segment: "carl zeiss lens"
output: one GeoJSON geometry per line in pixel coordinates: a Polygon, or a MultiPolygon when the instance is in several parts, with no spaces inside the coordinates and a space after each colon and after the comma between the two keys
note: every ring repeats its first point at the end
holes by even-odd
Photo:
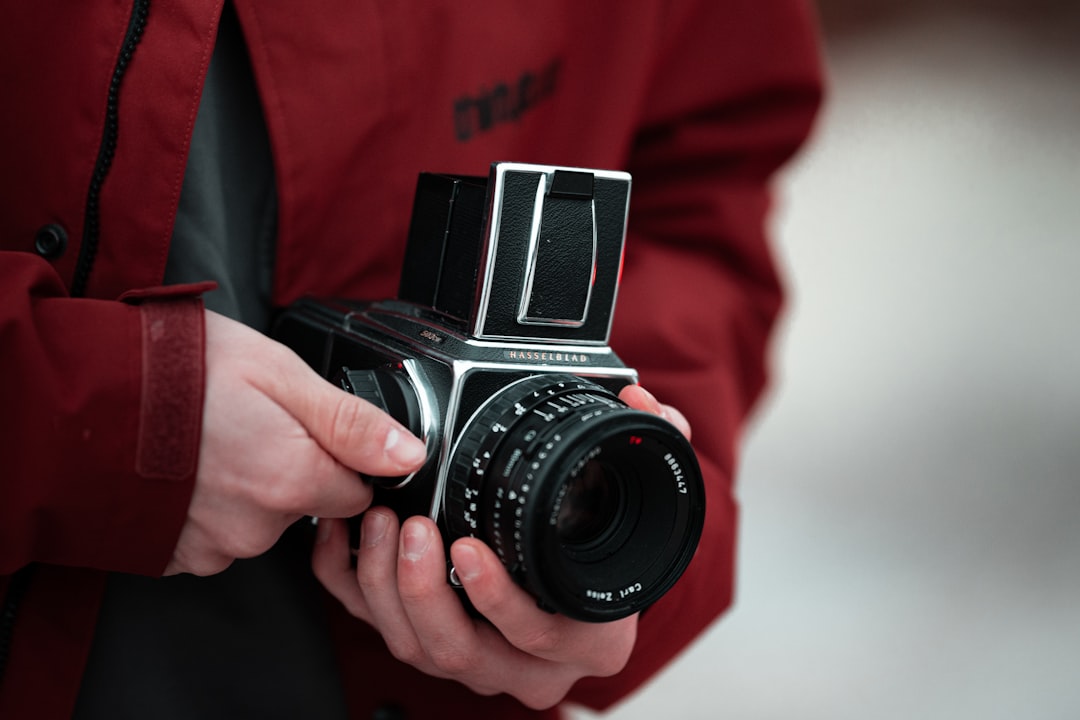
{"type": "Polygon", "coordinates": [[[604,621],[625,617],[652,604],[672,586],[689,563],[699,539],[704,519],[704,490],[696,460],[687,440],[670,424],[656,416],[631,409],[602,387],[572,375],[545,375],[528,378],[505,388],[472,421],[455,451],[448,506],[461,509],[447,514],[450,527],[460,535],[473,534],[490,544],[518,582],[535,595],[544,607],[581,620],[604,621]]]}

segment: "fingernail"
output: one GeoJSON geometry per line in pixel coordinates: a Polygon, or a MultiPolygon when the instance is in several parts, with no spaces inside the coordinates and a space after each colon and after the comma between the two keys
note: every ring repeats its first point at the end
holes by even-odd
{"type": "Polygon", "coordinates": [[[367,547],[376,547],[382,540],[385,535],[388,525],[388,519],[383,513],[377,512],[367,512],[361,524],[361,543],[367,547]]]}
{"type": "Polygon", "coordinates": [[[459,579],[465,582],[476,580],[482,573],[482,564],[479,554],[475,548],[466,543],[462,543],[454,549],[454,570],[459,579]]]}
{"type": "Polygon", "coordinates": [[[405,524],[402,541],[403,543],[402,553],[405,558],[411,561],[418,561],[423,557],[431,543],[431,534],[427,527],[421,523],[417,522],[413,522],[405,524]]]}
{"type": "Polygon", "coordinates": [[[663,408],[663,416],[674,424],[684,424],[688,425],[689,423],[683,414],[674,407],[665,405],[663,408]]]}
{"type": "Polygon", "coordinates": [[[654,414],[659,415],[663,415],[663,409],[660,403],[651,392],[640,386],[638,386],[643,396],[650,406],[648,410],[654,414]]]}
{"type": "Polygon", "coordinates": [[[332,532],[332,528],[331,521],[327,519],[316,518],[316,525],[317,529],[316,540],[316,544],[324,544],[329,538],[332,532]]]}
{"type": "Polygon", "coordinates": [[[411,467],[421,463],[426,457],[426,448],[423,442],[410,434],[392,427],[387,433],[384,448],[386,455],[395,462],[402,466],[411,467]]]}

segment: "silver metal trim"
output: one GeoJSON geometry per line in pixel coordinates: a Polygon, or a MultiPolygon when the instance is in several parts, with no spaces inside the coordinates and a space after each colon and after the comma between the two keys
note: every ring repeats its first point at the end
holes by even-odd
{"type": "Polygon", "coordinates": [[[557,347],[559,352],[577,352],[597,356],[609,356],[615,354],[609,345],[596,345],[584,343],[580,341],[566,341],[561,343],[550,339],[544,342],[539,342],[534,338],[506,338],[506,340],[514,340],[519,342],[494,341],[482,340],[467,337],[462,340],[465,344],[476,347],[488,349],[529,350],[545,350],[557,347]]]}
{"type": "MultiPolygon", "coordinates": [[[[439,504],[438,512],[445,513],[445,500],[449,470],[449,458],[455,455],[462,439],[463,433],[454,430],[455,435],[453,445],[447,452],[445,457],[441,459],[444,463],[439,474],[433,499],[432,519],[437,520],[435,504],[439,504]]],[[[458,371],[459,363],[455,363],[453,396],[459,391],[469,373],[480,369],[476,363],[464,362],[459,365],[468,366],[460,375],[458,371]]],[[[462,423],[461,428],[467,427],[494,401],[496,396],[492,396],[478,406],[466,421],[462,423]]],[[[512,387],[534,376],[530,375],[507,385],[500,392],[512,387]]]]}
{"type": "MultiPolygon", "coordinates": [[[[622,279],[626,254],[626,239],[628,228],[630,205],[629,201],[625,204],[623,220],[623,241],[620,253],[616,282],[613,290],[611,304],[612,310],[609,314],[607,326],[604,337],[605,345],[609,342],[615,315],[615,310],[618,306],[618,299],[619,291],[622,285],[622,279]]],[[[632,194],[632,179],[628,173],[613,173],[606,176],[617,176],[626,181],[627,185],[627,195],[628,201],[632,194]]]]}
{"type": "MultiPolygon", "coordinates": [[[[417,326],[427,328],[469,346],[488,349],[510,349],[541,350],[557,347],[562,352],[578,352],[599,357],[609,356],[615,353],[607,343],[597,341],[568,340],[548,338],[542,340],[532,337],[501,336],[497,339],[480,339],[454,331],[444,325],[376,304],[361,311],[351,311],[346,318],[348,330],[354,332],[361,326],[373,328],[386,335],[414,346],[417,342],[416,337],[401,332],[396,328],[379,321],[383,317],[400,319],[417,326]]],[[[387,347],[384,342],[380,347],[387,347]]]]}
{"type": "MultiPolygon", "coordinates": [[[[488,335],[488,344],[496,346],[510,342],[524,344],[538,344],[550,346],[558,345],[564,348],[573,346],[594,348],[590,352],[596,352],[598,348],[608,347],[606,340],[589,341],[578,339],[545,338],[542,343],[535,337],[531,337],[512,335],[488,335]]],[[[610,336],[610,322],[608,333],[610,336]]]]}
{"type": "MultiPolygon", "coordinates": [[[[443,429],[443,441],[441,445],[438,466],[438,473],[435,480],[429,513],[429,517],[434,521],[438,521],[439,516],[445,512],[444,494],[447,486],[449,470],[449,459],[452,455],[451,440],[456,432],[457,414],[464,377],[468,371],[459,373],[459,366],[473,364],[455,361],[452,365],[451,387],[447,403],[447,414],[443,429]]],[[[457,445],[456,440],[453,445],[457,445]]]]}
{"type": "MultiPolygon", "coordinates": [[[[486,335],[485,330],[491,299],[491,287],[497,253],[498,238],[502,217],[502,204],[505,186],[505,177],[508,172],[540,173],[545,178],[553,175],[556,170],[567,170],[591,173],[595,177],[624,181],[630,190],[632,183],[630,174],[622,171],[604,170],[548,165],[537,165],[521,163],[494,163],[493,185],[484,234],[486,239],[482,256],[479,260],[478,277],[482,279],[474,311],[474,319],[469,329],[469,335],[487,339],[529,339],[500,335],[486,335]]],[[[620,252],[620,277],[625,254],[625,238],[629,207],[627,202],[623,219],[623,245],[620,252]]],[[[610,312],[604,340],[597,344],[607,344],[615,312],[610,312]]],[[[619,282],[615,285],[612,302],[613,309],[617,299],[619,282]]]]}
{"type": "Polygon", "coordinates": [[[506,173],[509,168],[506,164],[495,164],[493,183],[489,204],[485,230],[486,241],[483,245],[484,250],[479,260],[480,264],[478,276],[482,280],[472,323],[469,334],[478,336],[483,335],[491,298],[491,289],[498,246],[498,237],[502,219],[502,205],[506,173]]]}
{"type": "MultiPolygon", "coordinates": [[[[440,515],[445,514],[445,500],[451,458],[456,452],[461,439],[461,429],[467,427],[472,420],[490,404],[494,396],[482,403],[466,421],[459,426],[457,414],[461,392],[466,378],[473,372],[483,370],[498,370],[531,373],[528,377],[522,378],[502,388],[500,392],[537,375],[552,375],[552,365],[521,365],[472,361],[453,361],[452,366],[452,385],[449,395],[447,416],[442,431],[443,441],[439,459],[439,471],[435,480],[429,517],[437,522],[440,515]]],[[[632,384],[638,382],[638,374],[634,368],[621,367],[617,368],[581,368],[582,372],[574,372],[567,370],[567,374],[588,378],[621,378],[632,384]]]]}
{"type": "Polygon", "coordinates": [[[526,312],[529,298],[531,297],[540,236],[542,229],[542,216],[547,190],[549,175],[540,175],[537,185],[533,206],[528,247],[526,258],[525,281],[524,291],[519,299],[519,306],[518,315],[519,321],[526,312]]]}
{"type": "MultiPolygon", "coordinates": [[[[437,432],[436,414],[430,394],[426,389],[431,385],[417,359],[404,359],[402,363],[403,368],[408,376],[418,400],[421,418],[421,433],[419,437],[424,444],[427,451],[424,464],[421,470],[431,461],[435,444],[440,436],[437,432]]],[[[419,470],[408,475],[398,484],[387,488],[396,490],[406,487],[420,471],[419,470]]]]}

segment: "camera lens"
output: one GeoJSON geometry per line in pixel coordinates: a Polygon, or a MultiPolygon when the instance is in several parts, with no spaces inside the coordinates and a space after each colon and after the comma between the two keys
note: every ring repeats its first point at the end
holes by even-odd
{"type": "Polygon", "coordinates": [[[535,375],[503,388],[469,420],[453,451],[445,507],[448,528],[454,537],[469,535],[485,540],[495,551],[516,581],[537,597],[542,607],[582,620],[605,621],[627,616],[652,604],[670,588],[689,564],[704,523],[704,488],[690,443],[670,423],[652,414],[631,409],[599,385],[569,374],[535,375]]]}
{"type": "Polygon", "coordinates": [[[611,471],[606,464],[597,460],[589,460],[577,476],[568,480],[556,521],[555,530],[560,541],[569,548],[584,548],[603,540],[617,523],[623,511],[621,481],[620,477],[611,471]]]}

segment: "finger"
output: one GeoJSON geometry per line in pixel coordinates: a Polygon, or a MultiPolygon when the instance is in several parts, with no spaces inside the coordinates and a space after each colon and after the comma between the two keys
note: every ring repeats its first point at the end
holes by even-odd
{"type": "Polygon", "coordinates": [[[232,564],[233,558],[207,548],[192,561],[182,557],[174,557],[163,572],[163,576],[168,576],[185,573],[203,577],[213,575],[224,571],[232,564]]]}
{"type": "Polygon", "coordinates": [[[688,440],[692,440],[692,431],[690,423],[682,413],[671,405],[661,404],[662,416],[674,425],[688,440]]]}
{"type": "Polygon", "coordinates": [[[564,648],[561,628],[564,618],[541,610],[534,599],[514,582],[493,552],[480,541],[466,538],[458,541],[450,548],[456,574],[476,609],[498,628],[511,644],[528,654],[547,659],[556,659],[564,648]]]}
{"type": "Polygon", "coordinates": [[[620,399],[632,408],[657,415],[662,417],[662,407],[658,400],[648,391],[640,385],[630,385],[623,388],[618,395],[620,399]]]}
{"type": "Polygon", "coordinates": [[[456,572],[474,605],[502,634],[513,646],[530,655],[581,670],[578,675],[610,676],[625,667],[636,638],[636,616],[609,623],[584,623],[541,610],[534,599],[514,582],[490,548],[475,539],[461,539],[452,546],[451,552],[456,572]]]}
{"type": "MultiPolygon", "coordinates": [[[[419,666],[430,674],[451,678],[482,694],[511,693],[527,704],[535,705],[533,687],[549,687],[553,668],[545,661],[530,657],[515,648],[490,624],[470,617],[465,610],[460,598],[447,582],[445,556],[440,536],[434,524],[426,518],[411,518],[402,529],[398,567],[398,583],[401,601],[422,649],[427,667],[419,666]]],[[[552,703],[562,698],[562,694],[557,698],[542,698],[552,703]]],[[[560,687],[564,694],[568,684],[564,683],[560,687]]]]}
{"type": "Polygon", "coordinates": [[[318,522],[317,538],[312,554],[312,572],[320,582],[346,609],[350,614],[370,623],[370,613],[362,592],[356,581],[356,575],[351,562],[352,551],[349,547],[347,527],[345,521],[338,519],[320,518],[318,522]]]}
{"type": "Polygon", "coordinates": [[[684,415],[674,407],[660,403],[651,393],[639,385],[631,385],[622,389],[619,394],[620,399],[632,408],[657,415],[671,423],[689,440],[691,436],[691,427],[684,415]]]}
{"type": "Polygon", "coordinates": [[[263,388],[299,421],[323,448],[346,466],[363,473],[382,476],[402,475],[419,469],[427,456],[424,444],[390,416],[370,403],[336,387],[316,374],[293,353],[282,348],[281,372],[274,375],[273,387],[263,388]]]}
{"type": "Polygon", "coordinates": [[[402,605],[429,660],[440,672],[452,677],[466,677],[475,671],[480,648],[473,621],[466,613],[458,597],[447,581],[447,569],[443,547],[437,528],[429,518],[415,517],[406,521],[402,527],[398,561],[398,585],[402,605]]]}
{"type": "Polygon", "coordinates": [[[480,629],[499,633],[498,637],[515,653],[503,657],[489,672],[500,679],[503,689],[531,708],[544,709],[559,703],[578,680],[589,675],[609,676],[625,667],[636,636],[636,623],[633,619],[625,625],[581,623],[540,610],[534,598],[516,585],[492,551],[480,541],[462,538],[451,547],[455,568],[473,603],[492,624],[481,624],[480,629]]]}
{"type": "Polygon", "coordinates": [[[279,492],[269,502],[282,509],[294,510],[304,515],[322,518],[347,518],[357,516],[369,508],[373,497],[373,487],[361,478],[356,471],[342,464],[313,442],[308,455],[299,454],[298,457],[305,457],[304,466],[298,471],[286,475],[289,481],[274,485],[267,484],[266,489],[274,488],[279,492]]]}
{"type": "Polygon", "coordinates": [[[398,589],[401,606],[412,628],[425,661],[436,674],[461,680],[470,679],[477,670],[479,646],[473,622],[466,614],[460,600],[447,582],[447,570],[441,538],[433,522],[423,517],[413,517],[402,525],[397,562],[398,589]]]}
{"type": "Polygon", "coordinates": [[[379,631],[392,655],[399,660],[429,672],[423,648],[402,603],[398,588],[399,525],[396,515],[386,508],[376,508],[365,513],[361,527],[360,545],[358,549],[355,581],[362,592],[371,616],[371,622],[379,631]]]}

